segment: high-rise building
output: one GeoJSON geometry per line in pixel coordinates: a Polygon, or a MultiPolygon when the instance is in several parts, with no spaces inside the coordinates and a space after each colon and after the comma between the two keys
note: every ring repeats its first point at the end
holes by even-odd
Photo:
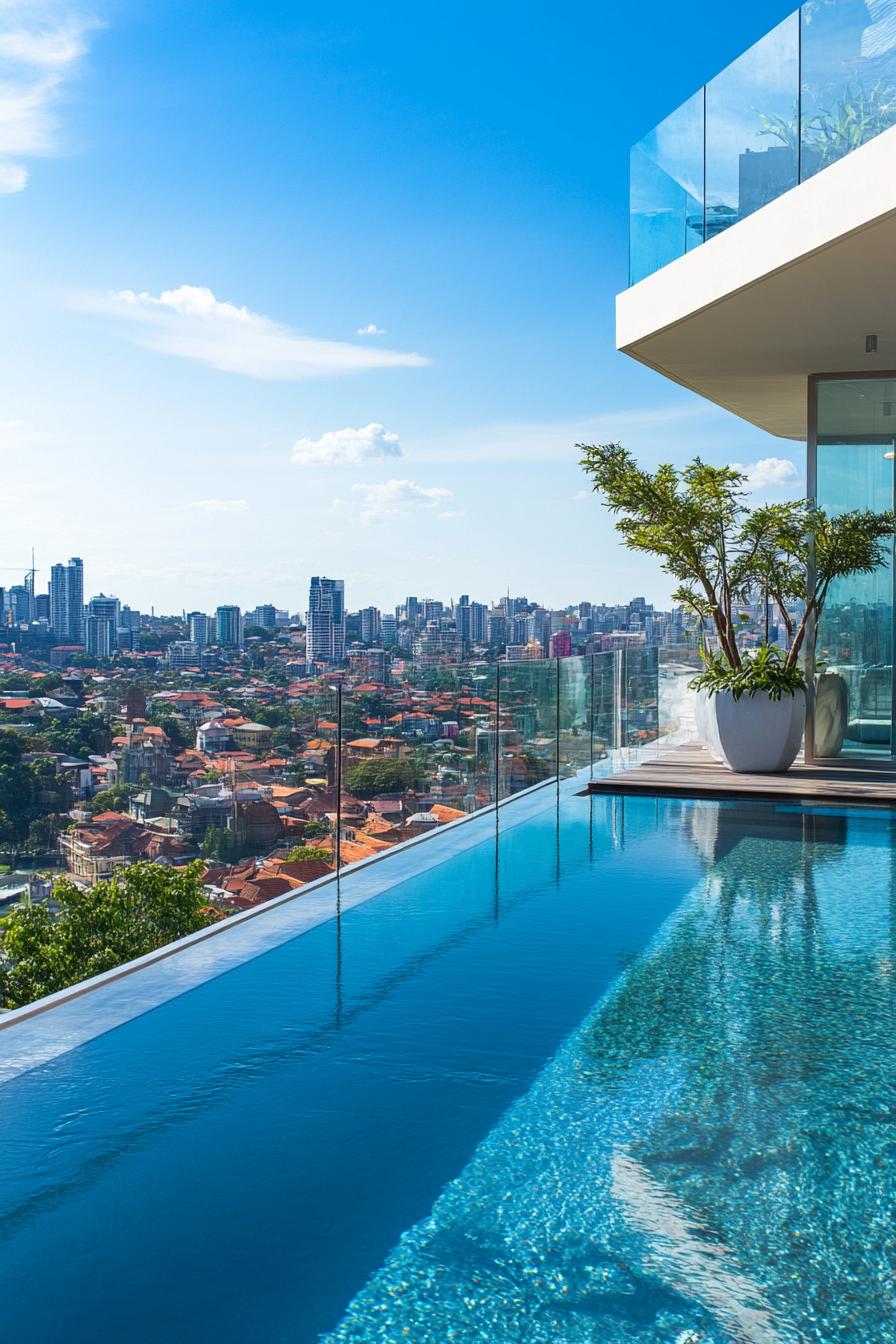
{"type": "Polygon", "coordinates": [[[240,607],[235,605],[219,605],[216,610],[216,619],[215,642],[220,646],[240,648],[243,642],[243,626],[242,615],[240,607]]]}
{"type": "Polygon", "coordinates": [[[90,599],[87,605],[84,622],[86,651],[96,656],[106,658],[113,657],[118,649],[119,612],[120,606],[117,598],[100,594],[90,599]]]}
{"type": "Polygon", "coordinates": [[[362,642],[369,645],[375,644],[380,639],[381,629],[381,618],[380,611],[374,606],[363,608],[360,613],[361,635],[362,642]]]}
{"type": "Polygon", "coordinates": [[[253,612],[247,614],[247,622],[260,628],[267,630],[275,629],[277,622],[277,609],[271,604],[261,604],[255,608],[253,612]]]}
{"type": "Polygon", "coordinates": [[[84,612],[83,561],[77,557],[72,557],[66,566],[60,563],[53,566],[51,570],[50,593],[50,626],[59,643],[76,644],[81,643],[84,612]]]}
{"type": "Polygon", "coordinates": [[[499,612],[492,612],[487,619],[487,642],[490,648],[499,648],[507,643],[509,625],[507,617],[499,612]]]}
{"type": "Polygon", "coordinates": [[[211,641],[212,623],[208,615],[198,611],[194,611],[188,614],[189,640],[200,648],[206,647],[211,641]]]}
{"type": "Polygon", "coordinates": [[[12,623],[16,625],[31,623],[32,615],[32,606],[31,595],[26,585],[15,585],[8,588],[7,599],[11,614],[12,623]]]}
{"type": "Polygon", "coordinates": [[[468,595],[462,595],[455,608],[456,627],[464,655],[473,645],[480,646],[487,642],[487,621],[488,613],[485,604],[470,601],[468,595]]]}
{"type": "Polygon", "coordinates": [[[343,580],[314,576],[310,581],[306,645],[306,663],[311,668],[315,663],[340,664],[345,660],[345,604],[343,580]]]}
{"type": "Polygon", "coordinates": [[[554,632],[550,637],[549,652],[551,658],[566,657],[571,656],[572,650],[572,644],[571,635],[568,629],[561,629],[554,632]]]}
{"type": "Polygon", "coordinates": [[[397,618],[393,615],[383,614],[380,620],[380,637],[384,645],[389,646],[396,643],[398,626],[397,618]]]}

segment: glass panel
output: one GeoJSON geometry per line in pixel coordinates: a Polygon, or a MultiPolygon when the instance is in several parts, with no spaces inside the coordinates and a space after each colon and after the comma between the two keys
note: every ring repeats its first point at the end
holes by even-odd
{"type": "Polygon", "coordinates": [[[591,694],[591,658],[565,657],[557,660],[560,679],[560,725],[559,750],[560,772],[562,778],[590,765],[591,753],[590,730],[591,694]]]}
{"type": "MultiPolygon", "coordinates": [[[[816,639],[816,659],[824,674],[816,680],[816,755],[890,753],[891,745],[893,678],[893,579],[891,563],[873,573],[836,581],[831,587],[816,639]]],[[[834,514],[856,509],[893,509],[896,462],[896,379],[822,381],[817,384],[817,505],[834,514]]]]}
{"type": "Polygon", "coordinates": [[[538,660],[534,661],[504,663],[500,665],[499,797],[503,798],[556,775],[557,761],[557,661],[538,660]]]}
{"type": "Polygon", "coordinates": [[[702,89],[663,121],[632,149],[630,171],[630,277],[633,284],[700,244],[703,240],[704,124],[704,95],[702,89]]]}
{"type": "Polygon", "coordinates": [[[420,667],[410,663],[384,687],[365,682],[345,690],[343,698],[342,851],[343,866],[429,832],[493,802],[495,789],[494,760],[495,669],[482,662],[458,666],[420,667]]]}
{"type": "Polygon", "coordinates": [[[616,656],[614,652],[602,652],[592,656],[592,692],[591,753],[593,765],[604,759],[617,745],[616,656]]]}
{"type": "Polygon", "coordinates": [[[682,743],[698,740],[695,717],[695,692],[690,689],[690,684],[701,669],[699,654],[695,645],[667,645],[658,649],[658,739],[668,743],[682,743]]]}
{"type": "Polygon", "coordinates": [[[816,2],[802,6],[802,122],[801,177],[805,180],[896,123],[896,0],[838,0],[837,4],[816,2]]]}
{"type": "Polygon", "coordinates": [[[657,649],[653,647],[626,648],[622,651],[623,665],[623,745],[627,747],[640,747],[656,741],[658,728],[658,664],[657,649]]]}
{"type": "Polygon", "coordinates": [[[723,71],[706,86],[706,234],[707,240],[798,184],[799,15],[796,11],[723,71]]]}

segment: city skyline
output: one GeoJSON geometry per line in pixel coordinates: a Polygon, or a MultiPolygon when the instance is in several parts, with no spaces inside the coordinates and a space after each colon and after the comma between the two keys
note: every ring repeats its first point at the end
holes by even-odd
{"type": "Polygon", "coordinates": [[[674,14],[658,4],[636,13],[461,8],[452,24],[400,3],[379,14],[356,2],[333,8],[235,0],[210,9],[163,0],[150,9],[131,0],[14,2],[0,13],[0,60],[35,108],[26,126],[0,109],[0,130],[20,151],[0,153],[0,208],[4,221],[4,369],[0,377],[0,445],[5,456],[3,578],[38,545],[42,553],[91,555],[92,592],[113,593],[143,609],[253,602],[259,590],[280,605],[297,604],[313,573],[341,573],[360,603],[385,603],[411,568],[429,590],[473,591],[479,576],[493,573],[495,589],[539,590],[550,603],[585,585],[614,601],[635,589],[662,603],[669,593],[644,557],[621,557],[611,521],[584,489],[575,443],[621,439],[648,465],[660,458],[742,462],[772,498],[796,490],[803,450],[765,435],[614,353],[611,296],[624,285],[628,145],[786,10],[763,2],[742,13],[712,9],[684,42],[674,14]],[[593,51],[605,52],[603,97],[614,110],[610,131],[592,134],[593,51]],[[635,48],[657,75],[635,93],[614,53],[635,48]],[[520,84],[540,90],[537,98],[519,99],[520,84]]]}

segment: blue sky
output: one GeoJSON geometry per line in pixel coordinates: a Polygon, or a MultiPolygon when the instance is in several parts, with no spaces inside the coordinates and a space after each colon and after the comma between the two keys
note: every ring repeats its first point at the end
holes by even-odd
{"type": "Polygon", "coordinates": [[[743,425],[614,352],[613,295],[626,283],[628,146],[788,12],[786,3],[602,6],[580,3],[273,3],[268,0],[138,0],[0,0],[0,176],[2,534],[0,583],[12,583],[33,542],[44,581],[51,562],[80,553],[90,594],[104,589],[145,610],[267,602],[302,610],[312,572],[345,577],[349,606],[392,604],[410,593],[494,599],[508,588],[551,604],[669,594],[653,563],[621,552],[576,463],[575,440],[619,438],[652,463],[702,454],[715,462],[791,458],[802,472],[801,450],[743,425]]]}

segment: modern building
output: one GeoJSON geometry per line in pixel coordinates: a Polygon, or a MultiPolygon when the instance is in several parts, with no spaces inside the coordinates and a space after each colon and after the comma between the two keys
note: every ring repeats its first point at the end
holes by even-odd
{"type": "Polygon", "coordinates": [[[568,629],[556,630],[550,637],[549,650],[549,655],[552,658],[563,657],[569,657],[572,653],[572,642],[571,635],[568,629]]]}
{"type": "MultiPolygon", "coordinates": [[[[896,99],[893,95],[896,40],[893,5],[830,0],[825,5],[804,4],[667,117],[633,148],[631,160],[630,287],[617,298],[617,346],[631,357],[769,433],[807,446],[807,496],[829,511],[894,508],[896,479],[896,99]]],[[[894,566],[833,584],[813,651],[847,680],[849,700],[846,752],[893,755],[894,649],[894,566]]],[[[813,758],[814,728],[811,704],[806,733],[806,756],[813,758]]]]}
{"type": "Polygon", "coordinates": [[[234,605],[223,605],[217,607],[215,621],[215,642],[218,646],[240,648],[243,642],[243,625],[241,609],[234,605]]]}
{"type": "Polygon", "coordinates": [[[463,595],[455,606],[455,620],[462,651],[465,655],[474,646],[484,646],[487,641],[487,626],[488,610],[484,604],[470,601],[469,596],[463,595]]]}
{"type": "Polygon", "coordinates": [[[85,645],[87,653],[103,658],[113,658],[118,649],[118,636],[120,605],[117,598],[99,594],[88,601],[84,619],[85,645]]]}
{"type": "Polygon", "coordinates": [[[201,612],[195,611],[188,614],[187,621],[190,641],[200,648],[206,647],[212,640],[212,632],[213,624],[209,616],[201,612]]]}
{"type": "Polygon", "coordinates": [[[79,557],[72,557],[66,565],[60,563],[52,566],[50,584],[50,628],[60,643],[75,644],[82,642],[82,631],[84,599],[84,585],[83,562],[79,557]]]}
{"type": "Polygon", "coordinates": [[[363,643],[369,645],[376,644],[381,637],[381,628],[382,624],[380,611],[375,607],[371,606],[362,609],[360,613],[360,621],[361,639],[363,643]]]}
{"type": "Polygon", "coordinates": [[[195,668],[199,666],[201,653],[199,646],[192,641],[184,640],[175,640],[169,645],[166,654],[166,660],[169,668],[173,671],[181,671],[187,668],[195,668]]]}
{"type": "Polygon", "coordinates": [[[275,630],[277,623],[277,609],[271,604],[261,604],[251,612],[247,613],[247,623],[266,630],[275,630]]]}
{"type": "Polygon", "coordinates": [[[345,597],[343,580],[314,576],[310,582],[307,624],[306,659],[309,669],[318,663],[337,665],[345,660],[345,597]]]}

